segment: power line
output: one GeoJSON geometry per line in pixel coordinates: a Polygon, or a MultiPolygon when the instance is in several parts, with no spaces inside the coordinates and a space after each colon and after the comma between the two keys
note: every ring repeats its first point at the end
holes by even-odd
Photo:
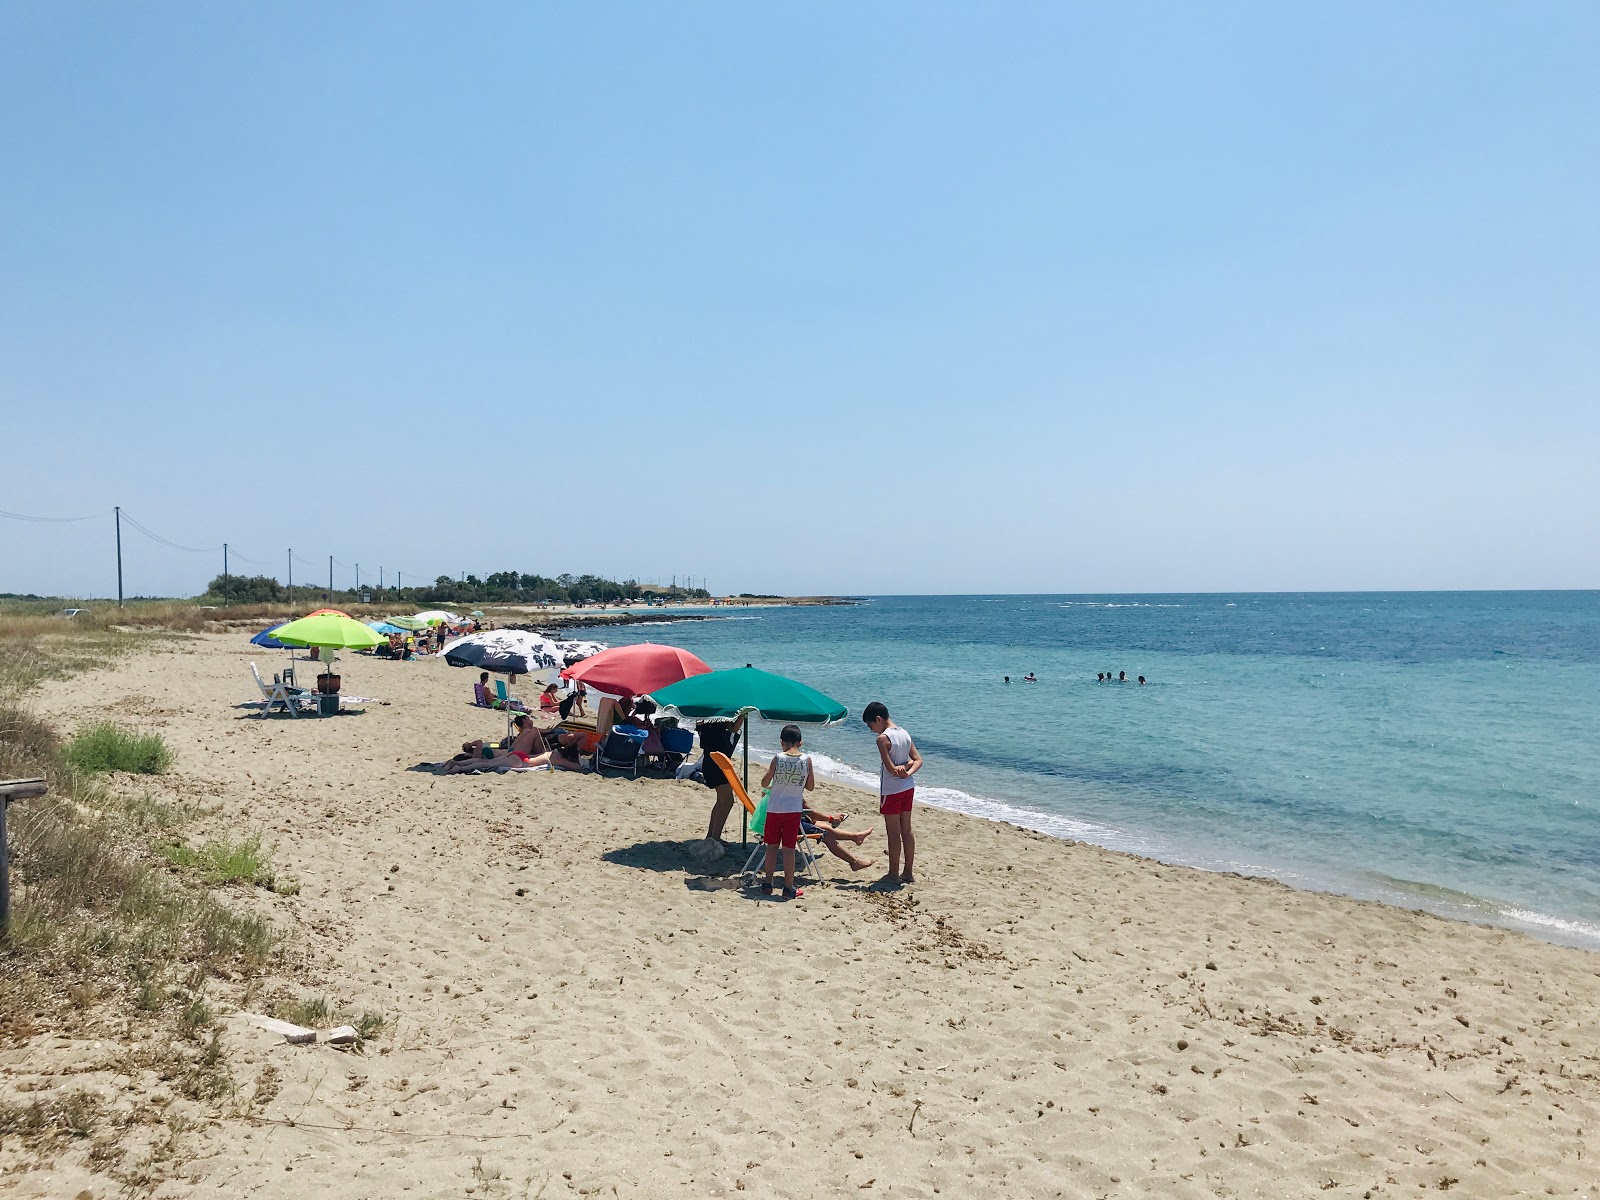
{"type": "Polygon", "coordinates": [[[102,512],[80,517],[49,517],[21,514],[0,510],[0,518],[37,523],[68,523],[99,519],[109,514],[102,512]]]}
{"type": "Polygon", "coordinates": [[[220,544],[212,547],[198,548],[181,545],[147,528],[123,510],[122,519],[126,521],[137,530],[153,540],[172,549],[192,553],[213,553],[220,552],[222,548],[220,544]]]}

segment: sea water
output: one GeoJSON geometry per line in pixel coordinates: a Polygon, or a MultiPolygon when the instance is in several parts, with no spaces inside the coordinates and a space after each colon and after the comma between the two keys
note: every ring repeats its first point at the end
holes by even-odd
{"type": "MultiPolygon", "coordinates": [[[[826,774],[876,790],[876,750],[858,715],[867,702],[880,699],[914,736],[927,765],[918,777],[918,800],[1177,863],[1249,874],[1523,930],[1557,941],[1600,950],[1600,593],[1595,592],[879,597],[846,607],[736,608],[707,621],[619,628],[605,635],[614,644],[659,640],[686,647],[719,668],[749,664],[806,681],[849,706],[846,724],[805,733],[826,774]],[[1096,683],[1096,674],[1124,672],[1128,683],[1096,683]]],[[[777,746],[776,729],[756,724],[751,743],[762,751],[777,746]]]]}

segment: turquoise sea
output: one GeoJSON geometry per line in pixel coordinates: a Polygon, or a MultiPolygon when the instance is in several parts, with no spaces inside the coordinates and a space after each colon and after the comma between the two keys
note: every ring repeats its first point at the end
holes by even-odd
{"type": "MultiPolygon", "coordinates": [[[[750,664],[807,681],[849,705],[852,719],[837,728],[808,731],[807,743],[835,777],[875,788],[874,745],[857,717],[867,701],[882,700],[915,737],[928,765],[919,779],[919,800],[1178,863],[1260,876],[1524,930],[1551,940],[1600,950],[1600,592],[1221,595],[877,597],[848,607],[742,608],[716,620],[620,628],[604,635],[612,644],[659,640],[690,648],[717,668],[750,664]],[[1120,671],[1149,684],[1097,684],[1096,673],[1120,671]]],[[[775,747],[777,730],[756,726],[753,745],[775,747]]],[[[926,846],[924,870],[936,869],[937,847],[926,846]]]]}

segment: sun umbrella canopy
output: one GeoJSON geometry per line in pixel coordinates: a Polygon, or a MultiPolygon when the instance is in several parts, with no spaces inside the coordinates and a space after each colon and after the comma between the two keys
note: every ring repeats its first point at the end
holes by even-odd
{"type": "Polygon", "coordinates": [[[403,633],[407,631],[399,626],[387,621],[377,621],[375,622],[367,622],[367,627],[378,633],[386,636],[390,634],[403,633]]]}
{"type": "Polygon", "coordinates": [[[596,654],[563,671],[562,675],[604,693],[644,695],[691,677],[704,675],[712,669],[696,655],[677,647],[648,643],[615,647],[596,654]]]}
{"type": "Polygon", "coordinates": [[[324,647],[336,649],[364,649],[374,647],[385,640],[382,636],[351,618],[329,614],[304,617],[271,632],[284,645],[324,647]]]}
{"type": "Polygon", "coordinates": [[[251,644],[273,649],[290,648],[280,641],[274,636],[278,630],[282,629],[285,624],[278,624],[256,634],[250,640],[251,644]]]}
{"type": "Polygon", "coordinates": [[[518,630],[496,630],[464,636],[447,643],[443,649],[445,661],[452,666],[473,667],[494,672],[529,674],[554,670],[562,665],[562,657],[554,643],[536,634],[518,630]]]}
{"type": "Polygon", "coordinates": [[[386,623],[406,632],[414,632],[427,628],[427,623],[414,617],[398,616],[387,618],[386,623]]]}
{"type": "Polygon", "coordinates": [[[605,651],[608,647],[603,643],[595,641],[554,639],[555,644],[560,652],[566,665],[570,667],[583,660],[605,651]]]}
{"type": "Polygon", "coordinates": [[[795,680],[749,667],[697,675],[651,693],[657,703],[693,718],[734,717],[751,710],[768,720],[831,724],[844,720],[848,712],[844,705],[795,680]]]}
{"type": "Polygon", "coordinates": [[[332,608],[323,608],[308,614],[308,616],[333,615],[349,617],[348,613],[332,608]]]}
{"type": "Polygon", "coordinates": [[[453,614],[442,610],[430,610],[416,614],[416,619],[427,625],[435,625],[441,623],[447,623],[452,625],[460,623],[460,618],[453,614]]]}

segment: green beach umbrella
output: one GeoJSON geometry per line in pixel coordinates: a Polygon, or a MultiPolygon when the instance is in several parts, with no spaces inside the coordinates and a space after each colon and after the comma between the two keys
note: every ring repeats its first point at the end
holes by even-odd
{"type": "Polygon", "coordinates": [[[661,706],[674,708],[683,715],[698,718],[717,717],[732,718],[752,711],[769,720],[830,725],[845,720],[848,711],[843,704],[798,681],[747,666],[692,676],[651,693],[652,697],[661,706]]]}
{"type": "Polygon", "coordinates": [[[427,622],[419,620],[414,617],[402,616],[388,617],[386,622],[405,631],[415,632],[429,627],[427,622]]]}
{"type": "Polygon", "coordinates": [[[385,637],[352,618],[331,614],[321,614],[296,620],[273,631],[273,636],[285,644],[293,646],[341,649],[368,649],[384,643],[385,637]]]}
{"type": "MultiPolygon", "coordinates": [[[[767,720],[828,725],[845,720],[848,711],[843,704],[796,680],[749,667],[694,675],[650,693],[655,702],[692,718],[734,718],[752,711],[767,720]]],[[[743,743],[743,773],[747,790],[749,778],[749,746],[747,737],[743,743]]]]}

